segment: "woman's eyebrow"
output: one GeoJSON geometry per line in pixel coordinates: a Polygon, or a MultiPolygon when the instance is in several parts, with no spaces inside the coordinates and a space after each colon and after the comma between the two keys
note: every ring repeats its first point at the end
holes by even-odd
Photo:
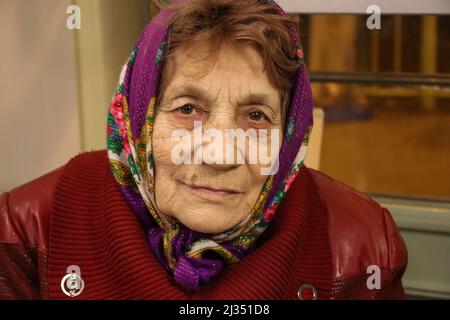
{"type": "Polygon", "coordinates": [[[238,99],[238,103],[237,104],[241,106],[246,105],[265,105],[270,106],[271,104],[271,96],[266,94],[258,93],[252,93],[248,95],[238,99]]]}
{"type": "Polygon", "coordinates": [[[208,102],[211,100],[208,96],[208,92],[207,91],[195,86],[191,85],[184,85],[176,87],[176,88],[171,96],[171,100],[176,99],[182,97],[189,97],[198,99],[203,100],[208,102]]]}
{"type": "Polygon", "coordinates": [[[273,100],[271,95],[266,94],[262,93],[251,93],[249,95],[239,99],[237,105],[239,106],[260,105],[267,106],[273,113],[273,115],[277,115],[281,111],[280,107],[277,107],[277,103],[273,100]]]}

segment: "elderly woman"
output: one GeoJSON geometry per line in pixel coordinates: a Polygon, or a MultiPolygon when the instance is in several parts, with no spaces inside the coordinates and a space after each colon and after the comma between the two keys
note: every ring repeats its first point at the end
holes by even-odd
{"type": "Polygon", "coordinates": [[[401,298],[405,295],[400,281],[406,267],[406,251],[403,241],[389,212],[364,195],[303,164],[312,125],[312,97],[301,46],[293,20],[272,0],[181,0],[166,8],[147,26],[123,69],[108,115],[107,150],[78,155],[63,167],[2,195],[0,222],[0,298],[89,299],[360,299],[401,298]]]}

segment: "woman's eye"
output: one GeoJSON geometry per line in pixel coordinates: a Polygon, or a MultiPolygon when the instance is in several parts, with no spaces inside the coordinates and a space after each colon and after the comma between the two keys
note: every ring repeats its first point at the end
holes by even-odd
{"type": "Polygon", "coordinates": [[[184,105],[179,108],[178,108],[181,112],[182,113],[188,115],[193,113],[195,109],[191,104],[186,104],[184,105]]]}
{"type": "Polygon", "coordinates": [[[265,118],[265,116],[262,112],[254,111],[249,114],[249,118],[254,121],[259,121],[264,118],[265,118]]]}
{"type": "Polygon", "coordinates": [[[176,121],[188,121],[184,124],[189,124],[193,121],[202,121],[206,119],[207,114],[202,108],[202,107],[193,103],[185,103],[183,104],[182,102],[177,105],[180,106],[172,110],[175,122],[176,121]]]}

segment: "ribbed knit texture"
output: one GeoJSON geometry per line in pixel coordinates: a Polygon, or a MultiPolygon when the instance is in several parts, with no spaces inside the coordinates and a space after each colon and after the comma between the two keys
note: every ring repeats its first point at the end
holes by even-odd
{"type": "Polygon", "coordinates": [[[332,276],[331,251],[329,243],[327,215],[307,168],[303,168],[291,187],[272,224],[261,237],[261,246],[240,262],[230,265],[216,278],[195,294],[187,293],[176,285],[154,256],[148,245],[144,229],[118,189],[110,168],[105,150],[81,154],[70,161],[66,166],[58,183],[53,201],[49,235],[48,278],[48,297],[52,299],[296,299],[299,286],[305,283],[312,284],[318,291],[319,299],[326,299],[330,297],[332,276]],[[86,287],[80,296],[73,298],[66,297],[61,290],[60,283],[69,265],[78,265],[86,287]]]}

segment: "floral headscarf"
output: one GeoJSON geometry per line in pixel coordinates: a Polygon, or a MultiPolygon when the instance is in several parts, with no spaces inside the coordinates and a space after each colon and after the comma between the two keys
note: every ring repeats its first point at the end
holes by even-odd
{"type": "MultiPolygon", "coordinates": [[[[174,218],[159,214],[155,204],[154,181],[154,164],[152,150],[152,137],[156,108],[156,97],[162,69],[162,61],[167,45],[166,41],[171,14],[169,10],[163,10],[145,29],[122,70],[118,87],[109,110],[107,130],[107,139],[108,155],[113,174],[124,196],[145,227],[150,247],[161,264],[173,275],[175,282],[185,289],[196,291],[224,268],[225,264],[237,262],[248,254],[255,246],[256,241],[268,226],[290,186],[302,166],[306,155],[309,136],[312,126],[312,95],[306,68],[303,63],[297,73],[297,79],[291,94],[291,102],[286,119],[282,145],[279,154],[279,168],[277,173],[268,177],[255,204],[244,221],[232,228],[220,234],[203,234],[189,229],[174,218]],[[204,255],[214,251],[215,255],[204,255]]],[[[303,62],[303,53],[298,35],[293,25],[291,31],[292,40],[298,48],[298,58],[303,62]]],[[[281,16],[286,13],[275,3],[271,1],[281,16]]]]}

